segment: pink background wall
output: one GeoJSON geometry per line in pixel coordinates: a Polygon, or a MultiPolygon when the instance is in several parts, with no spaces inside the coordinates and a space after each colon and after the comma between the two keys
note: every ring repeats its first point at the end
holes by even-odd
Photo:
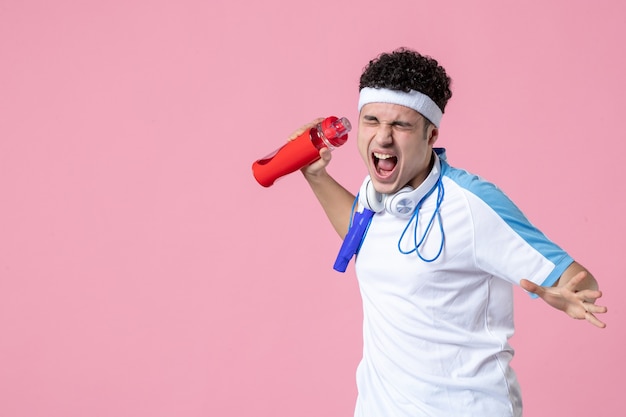
{"type": "MultiPolygon", "coordinates": [[[[605,294],[608,328],[603,331],[573,320],[517,291],[514,365],[522,383],[528,416],[620,415],[625,361],[623,292],[624,212],[626,74],[626,3],[619,1],[418,1],[414,0],[286,2],[163,0],[156,1],[0,0],[0,415],[7,417],[142,416],[350,416],[355,399],[354,372],[360,356],[360,300],[352,266],[344,276],[331,270],[340,243],[299,174],[284,178],[270,189],[261,188],[251,176],[250,163],[281,145],[292,130],[315,117],[336,114],[356,120],[357,84],[361,69],[375,54],[405,45],[436,57],[454,78],[454,95],[444,118],[439,145],[447,147],[450,163],[473,171],[499,184],[532,220],[598,276],[605,294]]],[[[365,174],[353,140],[337,151],[330,172],[355,191],[365,174]]]]}

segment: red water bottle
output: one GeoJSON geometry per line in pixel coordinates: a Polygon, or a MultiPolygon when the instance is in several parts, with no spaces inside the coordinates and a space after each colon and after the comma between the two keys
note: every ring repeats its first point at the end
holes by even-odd
{"type": "Polygon", "coordinates": [[[252,168],[254,176],[258,183],[265,187],[269,187],[279,178],[295,171],[319,159],[319,152],[322,148],[326,147],[332,150],[344,144],[348,138],[348,133],[351,129],[351,125],[348,119],[330,116],[293,140],[288,142],[280,148],[269,155],[254,162],[252,168]]]}

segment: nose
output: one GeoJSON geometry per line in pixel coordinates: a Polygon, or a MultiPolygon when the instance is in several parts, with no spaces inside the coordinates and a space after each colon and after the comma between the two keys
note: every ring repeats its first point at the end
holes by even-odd
{"type": "Polygon", "coordinates": [[[392,127],[385,123],[381,123],[378,127],[375,136],[375,141],[381,146],[386,146],[390,145],[393,141],[392,131],[392,127]]]}

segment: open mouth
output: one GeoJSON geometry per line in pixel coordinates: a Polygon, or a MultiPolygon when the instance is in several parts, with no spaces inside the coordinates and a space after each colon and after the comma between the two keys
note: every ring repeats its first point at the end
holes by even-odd
{"type": "Polygon", "coordinates": [[[386,177],[391,175],[397,164],[398,160],[396,156],[374,152],[372,157],[375,168],[377,173],[382,177],[386,177]]]}

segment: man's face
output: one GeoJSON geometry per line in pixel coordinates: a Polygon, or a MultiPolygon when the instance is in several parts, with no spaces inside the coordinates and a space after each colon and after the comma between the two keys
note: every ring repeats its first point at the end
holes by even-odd
{"type": "Polygon", "coordinates": [[[438,131],[436,127],[428,122],[423,116],[414,110],[401,105],[382,103],[372,103],[364,105],[360,113],[357,140],[358,149],[366,165],[376,191],[386,194],[392,194],[408,184],[415,189],[426,178],[430,171],[433,145],[437,139],[438,131]]]}

